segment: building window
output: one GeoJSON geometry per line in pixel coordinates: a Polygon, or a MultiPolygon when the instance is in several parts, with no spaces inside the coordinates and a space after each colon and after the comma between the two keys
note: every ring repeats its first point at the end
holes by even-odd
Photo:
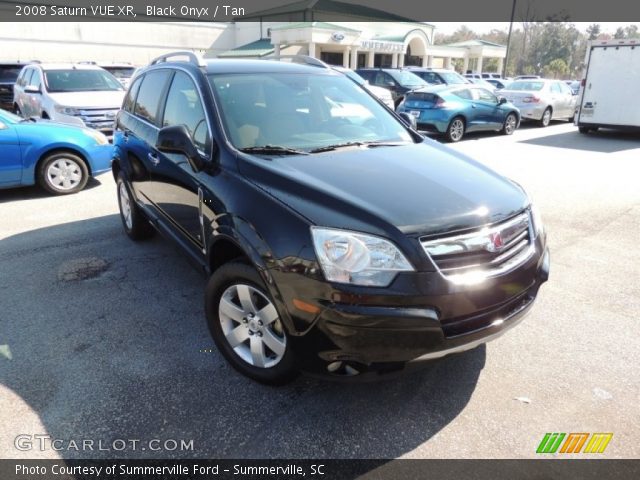
{"type": "Polygon", "coordinates": [[[321,52],[320,56],[322,61],[330,65],[334,65],[341,66],[343,65],[343,53],[329,52],[321,52]]]}
{"type": "Polygon", "coordinates": [[[374,67],[381,68],[391,68],[392,64],[392,55],[390,54],[375,54],[374,59],[374,67]]]}

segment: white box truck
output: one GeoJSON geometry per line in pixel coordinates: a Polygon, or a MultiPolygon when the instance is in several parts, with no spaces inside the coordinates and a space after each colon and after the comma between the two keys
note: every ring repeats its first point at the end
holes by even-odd
{"type": "Polygon", "coordinates": [[[622,40],[593,41],[588,44],[585,63],[586,71],[581,86],[577,114],[574,121],[581,133],[588,133],[601,127],[625,130],[640,129],[640,39],[626,39],[622,40]]]}

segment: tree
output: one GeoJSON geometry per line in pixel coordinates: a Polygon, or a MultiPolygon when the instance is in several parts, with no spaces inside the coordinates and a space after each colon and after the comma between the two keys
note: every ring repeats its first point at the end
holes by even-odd
{"type": "Polygon", "coordinates": [[[601,26],[598,24],[591,24],[586,30],[586,32],[588,36],[588,40],[596,40],[601,32],[601,26]]]}
{"type": "Polygon", "coordinates": [[[638,32],[638,26],[636,25],[630,25],[626,27],[625,28],[625,34],[626,38],[638,38],[640,35],[638,32]]]}
{"type": "Polygon", "coordinates": [[[567,64],[563,59],[558,58],[553,60],[543,68],[544,77],[562,78],[567,76],[569,72],[569,68],[567,64]]]}
{"type": "Polygon", "coordinates": [[[624,39],[625,37],[625,31],[622,27],[618,27],[615,32],[613,36],[614,39],[624,39]]]}

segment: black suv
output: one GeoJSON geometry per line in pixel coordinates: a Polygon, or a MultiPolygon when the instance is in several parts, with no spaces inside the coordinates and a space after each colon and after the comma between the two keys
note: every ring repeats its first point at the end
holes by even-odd
{"type": "Polygon", "coordinates": [[[13,111],[13,101],[14,97],[13,90],[14,85],[23,67],[28,64],[26,62],[6,61],[0,61],[0,108],[9,111],[13,111]]]}
{"type": "Polygon", "coordinates": [[[202,60],[192,54],[176,53],[158,58],[134,79],[117,119],[113,167],[124,231],[134,240],[144,239],[157,230],[176,242],[209,278],[205,296],[206,317],[215,343],[227,360],[243,374],[265,383],[283,383],[300,370],[342,376],[389,373],[409,364],[469,349],[496,337],[519,322],[532,306],[539,288],[548,278],[549,257],[542,225],[526,193],[516,184],[459,153],[417,134],[365,89],[320,62],[314,65],[263,60],[202,60]]]}
{"type": "Polygon", "coordinates": [[[403,70],[388,68],[362,68],[355,71],[372,85],[385,88],[391,91],[396,108],[404,97],[407,92],[430,85],[426,81],[408,70],[403,70]]]}

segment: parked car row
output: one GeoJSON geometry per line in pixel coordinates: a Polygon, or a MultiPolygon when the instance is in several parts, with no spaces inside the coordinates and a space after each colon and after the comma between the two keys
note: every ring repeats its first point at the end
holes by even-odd
{"type": "MultiPolygon", "coordinates": [[[[19,158],[24,155],[22,169],[18,168],[22,160],[4,160],[0,188],[38,183],[50,192],[60,194],[76,192],[84,187],[89,176],[104,171],[104,161],[113,133],[116,116],[122,107],[126,90],[124,86],[144,70],[125,64],[98,65],[93,62],[70,64],[29,63],[14,63],[0,71],[13,98],[3,106],[13,109],[20,117],[3,112],[1,137],[19,158]],[[39,148],[23,152],[35,131],[39,136],[39,148]],[[50,156],[65,151],[66,159],[49,162],[50,156]],[[120,79],[107,71],[110,66],[120,79]]],[[[499,97],[487,81],[500,81],[496,78],[482,79],[467,79],[455,72],[443,69],[412,67],[401,69],[371,68],[354,71],[340,67],[332,67],[372,94],[420,132],[443,134],[448,141],[457,142],[467,133],[475,131],[497,131],[511,135],[523,120],[535,120],[545,127],[552,119],[563,118],[572,119],[576,102],[568,86],[562,82],[541,79],[519,80],[502,89],[499,97]]],[[[338,92],[327,93],[326,101],[332,105],[330,116],[362,122],[361,128],[378,121],[357,104],[338,92]]],[[[241,133],[251,147],[252,130],[243,129],[241,133]]],[[[245,92],[245,102],[250,100],[256,92],[245,92]]],[[[290,120],[281,119],[273,125],[286,125],[290,120]]],[[[151,120],[154,114],[149,110],[145,115],[151,120]]],[[[290,102],[302,101],[293,97],[290,102]]]]}

